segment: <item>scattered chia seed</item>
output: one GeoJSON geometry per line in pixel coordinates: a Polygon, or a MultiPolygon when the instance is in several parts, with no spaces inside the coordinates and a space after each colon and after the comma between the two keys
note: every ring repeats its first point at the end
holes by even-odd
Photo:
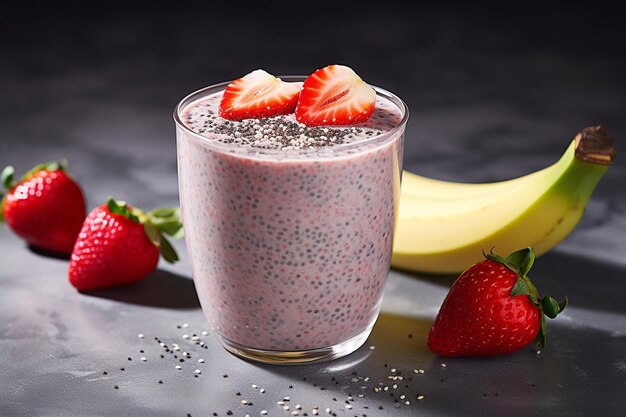
{"type": "MultiPolygon", "coordinates": [[[[387,375],[380,375],[376,377],[359,376],[359,372],[351,370],[351,376],[329,376],[329,380],[325,379],[317,380],[310,378],[312,386],[317,387],[322,391],[327,390],[324,386],[332,381],[339,386],[336,391],[339,395],[332,399],[335,403],[344,405],[334,412],[328,408],[327,413],[332,416],[342,415],[341,410],[347,416],[353,414],[357,417],[367,417],[365,413],[352,413],[352,409],[359,406],[365,410],[376,407],[372,404],[368,405],[362,401],[371,401],[374,396],[386,392],[383,399],[396,408],[403,406],[415,406],[416,402],[424,400],[424,395],[411,393],[415,386],[412,387],[408,384],[393,383],[387,386],[380,379],[395,381],[413,381],[413,377],[404,376],[403,374],[424,374],[425,370],[417,367],[414,369],[392,368],[390,364],[384,363],[387,375]],[[347,393],[345,398],[340,398],[342,393],[350,392],[344,389],[348,387],[354,393],[356,389],[356,395],[347,393]],[[399,388],[403,385],[406,390],[399,388]]],[[[296,404],[298,391],[291,391],[295,406],[290,404],[291,396],[285,396],[277,403],[287,415],[307,417],[311,415],[317,416],[321,413],[319,406],[315,406],[306,413],[300,404],[296,404]]],[[[177,344],[173,344],[170,352],[178,361],[183,362],[185,358],[198,357],[193,349],[197,349],[202,347],[193,347],[200,344],[198,336],[190,331],[183,338],[193,341],[190,352],[183,351],[177,344]],[[174,351],[179,352],[180,359],[173,355],[174,351]]],[[[264,416],[269,414],[268,410],[260,410],[252,408],[253,403],[246,399],[241,400],[243,394],[237,390],[235,394],[242,404],[264,416]]],[[[261,388],[256,384],[249,384],[251,388],[263,394],[267,391],[261,388]]],[[[169,349],[166,344],[157,337],[154,338],[167,353],[169,349]]],[[[193,377],[198,378],[203,372],[199,369],[194,369],[193,377]]],[[[140,361],[147,362],[147,357],[141,356],[140,361]]],[[[204,359],[198,358],[197,363],[205,363],[204,359]]],[[[158,385],[164,384],[163,379],[158,379],[158,385]]],[[[230,410],[225,414],[231,416],[235,413],[230,410]]],[[[176,370],[182,370],[181,365],[175,365],[176,370]]],[[[441,368],[446,368],[446,363],[440,363],[441,368]]],[[[229,378],[229,374],[224,373],[222,378],[229,378]]],[[[294,389],[294,384],[289,384],[288,389],[294,389]]],[[[379,410],[383,410],[383,405],[377,405],[379,410]]],[[[102,375],[107,375],[108,371],[102,371],[102,375]]],[[[180,327],[190,327],[186,323],[180,327]]],[[[302,377],[302,381],[307,381],[307,377],[302,377]]],[[[497,397],[499,393],[494,393],[490,394],[497,397]]],[[[217,417],[218,413],[214,411],[213,416],[217,417]]],[[[133,357],[128,357],[128,361],[132,361],[133,357]]],[[[119,385],[115,385],[115,389],[120,389],[119,385]]],[[[254,415],[253,412],[243,417],[254,415]]],[[[376,348],[372,344],[371,351],[376,348]]],[[[166,358],[162,353],[160,358],[166,358]]],[[[143,354],[144,349],[138,351],[143,354]]],[[[174,338],[180,336],[174,334],[174,338]]],[[[126,368],[120,368],[122,372],[126,368]]],[[[487,392],[483,396],[488,397],[487,392]]],[[[183,377],[187,374],[181,373],[183,377]]],[[[441,382],[445,381],[441,377],[441,382]]]]}

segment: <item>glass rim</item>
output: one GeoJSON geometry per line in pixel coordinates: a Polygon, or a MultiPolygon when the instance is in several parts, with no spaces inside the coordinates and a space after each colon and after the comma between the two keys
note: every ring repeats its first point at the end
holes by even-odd
{"type": "MultiPolygon", "coordinates": [[[[281,149],[273,149],[255,148],[247,146],[234,145],[212,140],[190,129],[181,119],[181,112],[190,104],[217,91],[225,89],[232,81],[226,81],[209,85],[196,90],[183,97],[174,108],[173,116],[176,126],[182,129],[185,133],[210,149],[240,156],[247,156],[259,158],[280,156],[280,159],[289,159],[320,154],[320,150],[326,149],[330,152],[342,151],[337,154],[342,156],[344,151],[357,150],[370,144],[394,137],[397,132],[405,129],[409,116],[409,108],[401,98],[387,90],[370,84],[375,91],[376,95],[387,99],[400,110],[402,117],[398,124],[391,129],[361,140],[325,147],[294,149],[285,150],[281,149]],[[245,149],[247,152],[237,152],[237,149],[245,149]],[[257,151],[250,154],[250,150],[257,151]]],[[[287,82],[303,82],[308,76],[296,75],[286,75],[277,77],[287,82]]],[[[323,153],[322,157],[329,157],[323,153]]]]}

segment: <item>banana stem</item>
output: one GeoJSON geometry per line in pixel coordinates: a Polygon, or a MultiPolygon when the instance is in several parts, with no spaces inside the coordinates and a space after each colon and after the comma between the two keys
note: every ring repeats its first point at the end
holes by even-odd
{"type": "Polygon", "coordinates": [[[614,140],[602,126],[598,125],[593,127],[587,127],[575,136],[575,157],[580,161],[604,165],[612,165],[616,150],[614,140]]]}

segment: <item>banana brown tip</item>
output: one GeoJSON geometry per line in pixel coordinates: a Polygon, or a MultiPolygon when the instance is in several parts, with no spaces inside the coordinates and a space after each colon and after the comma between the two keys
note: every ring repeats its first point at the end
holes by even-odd
{"type": "Polygon", "coordinates": [[[575,151],[575,157],[580,160],[586,162],[604,165],[611,165],[613,161],[616,152],[614,139],[608,133],[604,127],[599,125],[586,128],[576,135],[575,140],[576,144],[575,151]]]}

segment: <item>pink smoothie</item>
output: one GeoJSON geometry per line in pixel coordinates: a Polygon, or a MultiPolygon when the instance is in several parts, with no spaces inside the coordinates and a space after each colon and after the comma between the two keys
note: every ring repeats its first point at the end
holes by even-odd
{"type": "Polygon", "coordinates": [[[405,110],[400,101],[393,102],[379,91],[375,112],[366,123],[347,127],[307,127],[296,122],[293,114],[260,120],[227,121],[219,117],[217,110],[222,91],[206,91],[180,109],[177,136],[180,194],[187,243],[197,292],[204,311],[215,333],[231,342],[255,349],[283,351],[311,350],[336,345],[370,330],[377,317],[390,264],[395,216],[398,206],[405,110]]]}

